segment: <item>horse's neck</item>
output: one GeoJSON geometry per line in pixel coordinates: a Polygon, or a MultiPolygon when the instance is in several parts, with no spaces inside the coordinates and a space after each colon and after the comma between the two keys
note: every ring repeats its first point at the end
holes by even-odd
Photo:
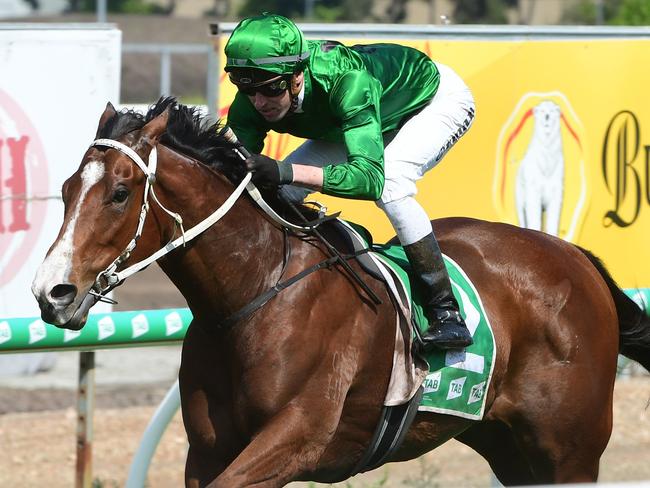
{"type": "MultiPolygon", "coordinates": [[[[186,299],[195,317],[213,321],[226,318],[244,306],[260,293],[273,285],[280,274],[283,262],[283,232],[262,216],[247,197],[243,195],[226,215],[193,241],[186,249],[179,249],[159,264],[186,299]]],[[[161,151],[166,158],[161,158],[161,171],[157,183],[163,190],[171,209],[180,213],[186,230],[202,221],[223,204],[233,191],[232,185],[203,165],[191,160],[185,160],[181,169],[178,156],[161,151]]]]}

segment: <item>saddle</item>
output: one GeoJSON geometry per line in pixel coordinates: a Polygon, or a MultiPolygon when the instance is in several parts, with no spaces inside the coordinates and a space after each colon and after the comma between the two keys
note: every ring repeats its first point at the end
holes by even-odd
{"type": "Polygon", "coordinates": [[[485,407],[486,392],[490,383],[496,350],[494,338],[489,321],[478,292],[465,272],[453,259],[443,255],[454,293],[475,343],[467,348],[432,352],[421,355],[415,345],[419,333],[427,328],[427,324],[419,298],[418,282],[409,276],[410,267],[403,248],[398,245],[373,245],[369,234],[363,227],[339,220],[334,224],[347,242],[348,249],[352,249],[362,267],[371,275],[383,280],[389,289],[397,311],[398,321],[392,373],[382,415],[371,444],[357,469],[368,470],[381,465],[400,445],[418,410],[458,416],[473,420],[482,420],[485,407]]]}

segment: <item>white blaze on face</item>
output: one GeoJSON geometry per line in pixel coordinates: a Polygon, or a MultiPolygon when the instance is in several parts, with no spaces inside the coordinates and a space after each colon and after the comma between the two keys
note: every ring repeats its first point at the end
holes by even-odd
{"type": "Polygon", "coordinates": [[[105,173],[104,162],[90,161],[83,169],[81,175],[82,184],[78,200],[63,234],[55,246],[37,271],[36,276],[32,285],[32,290],[35,295],[40,291],[44,292],[53,285],[65,283],[71,271],[73,254],[73,238],[79,214],[86,196],[90,189],[101,180],[105,173]]]}

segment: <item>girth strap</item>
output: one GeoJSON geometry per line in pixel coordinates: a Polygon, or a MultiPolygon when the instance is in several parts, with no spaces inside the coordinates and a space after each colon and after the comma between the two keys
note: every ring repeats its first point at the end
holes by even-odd
{"type": "Polygon", "coordinates": [[[421,386],[407,403],[400,405],[383,407],[378,424],[372,439],[364,454],[348,476],[351,477],[363,471],[368,471],[376,468],[385,463],[390,457],[401,445],[417,413],[419,405],[423,395],[424,388],[421,386]]]}
{"type": "Polygon", "coordinates": [[[240,320],[246,317],[267,303],[271,299],[277,295],[283,290],[310,274],[324,268],[328,268],[333,264],[339,261],[339,256],[333,256],[326,260],[303,270],[287,280],[278,283],[262,294],[258,296],[245,306],[217,325],[217,328],[224,329],[232,326],[240,320]]]}

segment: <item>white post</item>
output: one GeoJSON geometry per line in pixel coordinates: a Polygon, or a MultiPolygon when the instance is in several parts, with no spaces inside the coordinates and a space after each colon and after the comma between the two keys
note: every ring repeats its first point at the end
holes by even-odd
{"type": "Polygon", "coordinates": [[[97,0],[97,22],[104,23],[107,21],[107,0],[97,0]]]}
{"type": "Polygon", "coordinates": [[[133,458],[126,483],[124,488],[143,488],[146,484],[146,480],[148,469],[158,444],[168,425],[180,406],[180,395],[178,379],[168,391],[165,397],[157,409],[144,432],[139,446],[133,458]]]}
{"type": "Polygon", "coordinates": [[[165,49],[161,52],[160,65],[160,96],[167,96],[171,95],[171,53],[169,49],[165,49]]]}

